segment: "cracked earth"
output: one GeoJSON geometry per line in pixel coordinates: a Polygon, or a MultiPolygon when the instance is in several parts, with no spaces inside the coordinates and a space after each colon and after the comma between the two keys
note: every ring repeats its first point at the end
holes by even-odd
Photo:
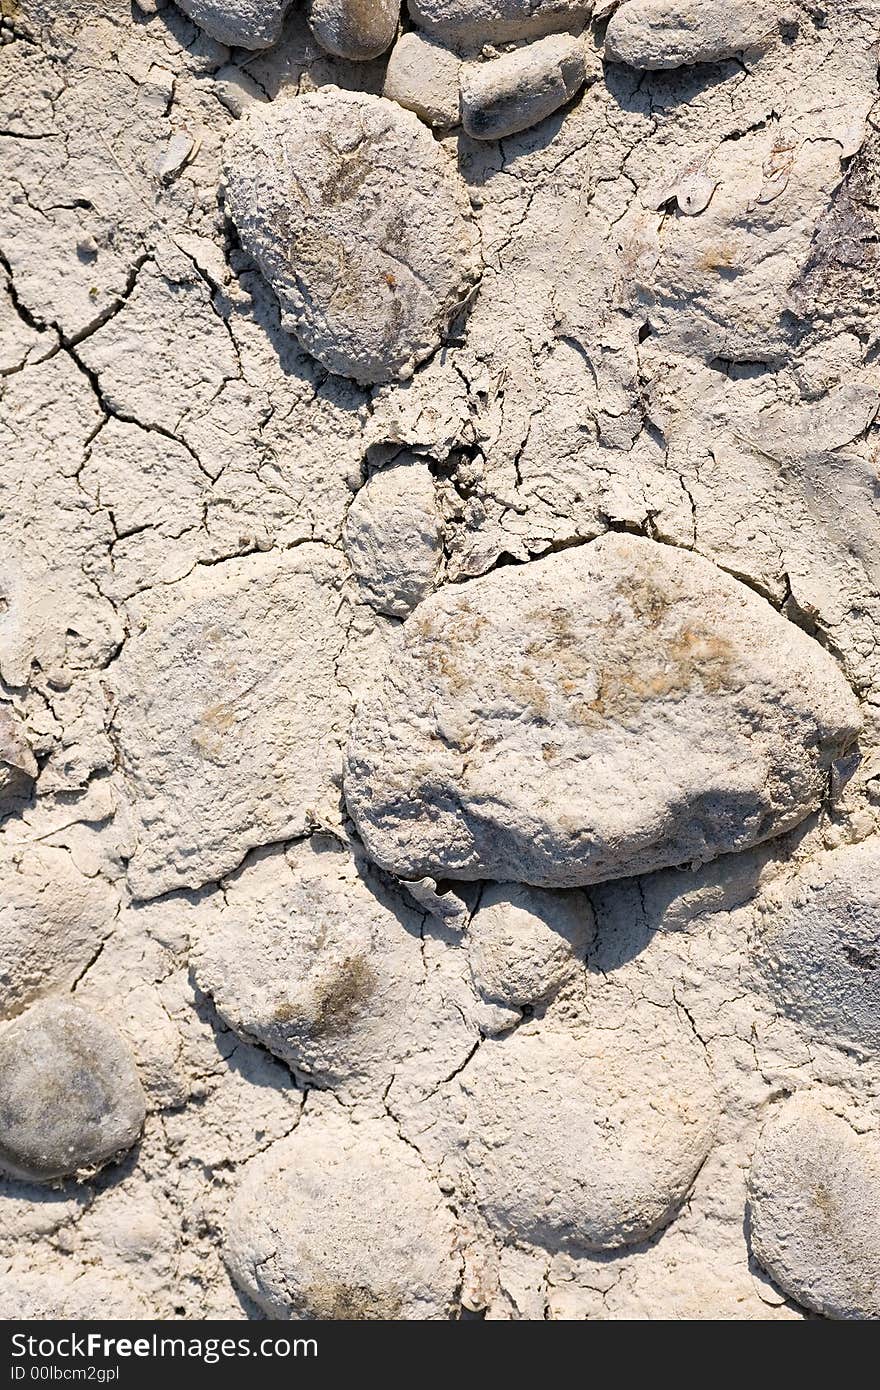
{"type": "Polygon", "coordinates": [[[363,6],[211,0],[0,0],[0,1316],[137,1318],[870,1319],[880,1316],[880,432],[879,0],[567,3],[449,0],[363,6]]]}

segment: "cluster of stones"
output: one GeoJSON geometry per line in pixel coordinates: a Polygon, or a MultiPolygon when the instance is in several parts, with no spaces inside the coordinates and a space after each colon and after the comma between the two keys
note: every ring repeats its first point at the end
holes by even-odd
{"type": "MultiPolygon", "coordinates": [[[[463,1270],[450,1189],[386,1115],[353,1116],[319,1088],[382,1099],[407,1057],[408,1022],[425,1014],[424,914],[414,902],[425,881],[485,882],[466,928],[467,985],[489,1026],[473,1059],[438,1088],[462,1135],[459,1171],[465,1190],[498,1240],[574,1256],[645,1242],[676,1217],[714,1143],[719,1103],[706,1050],[673,1011],[644,1000],[625,1024],[596,1010],[551,1018],[542,1011],[575,982],[597,927],[584,886],[747,850],[799,825],[820,805],[836,760],[857,741],[860,707],[833,657],[744,584],[696,554],[623,533],[444,588],[442,530],[430,466],[403,453],[359,490],[346,519],[343,560],[317,544],[230,561],[219,576],[188,575],[142,632],[133,632],[112,672],[136,844],[127,871],[135,901],[210,883],[238,868],[251,849],[300,837],[278,864],[254,860],[194,909],[193,975],[229,1029],[278,1056],[316,1092],[298,1128],[247,1164],[227,1221],[227,1260],[234,1279],[271,1317],[447,1318],[455,1311],[463,1270]],[[338,611],[350,570],[366,603],[401,626],[379,685],[361,701],[342,754],[352,695],[338,667],[346,635],[338,611]],[[359,852],[310,838],[315,810],[341,784],[359,852]],[[243,771],[230,793],[223,776],[232,761],[243,771]]],[[[227,142],[225,201],[243,244],[278,297],[282,323],[327,370],[363,384],[406,380],[434,351],[480,280],[479,237],[464,184],[434,130],[462,127],[470,138],[501,139],[552,115],[586,84],[588,3],[552,0],[409,0],[414,29],[400,36],[397,0],[311,0],[307,19],[321,49],[347,61],[368,61],[391,50],[383,98],[329,88],[246,110],[227,142]],[[486,43],[518,45],[485,57],[486,43]]],[[[767,1118],[750,1170],[751,1249],[781,1288],[805,1307],[833,1317],[880,1317],[880,1159],[875,1145],[813,1097],[796,1096],[767,1118]]],[[[128,1047],[106,1021],[62,998],[33,1001],[0,1031],[0,1167],[26,1182],[87,1178],[135,1146],[147,1115],[144,1092],[128,1047]]],[[[759,953],[765,985],[793,1017],[859,1051],[877,1048],[877,851],[863,846],[838,853],[771,902],[759,953]]],[[[605,60],[648,69],[715,60],[772,40],[775,20],[762,0],[728,0],[701,8],[673,0],[625,0],[607,22],[605,60]]],[[[256,49],[279,40],[287,0],[178,0],[185,12],[220,42],[256,49]]],[[[0,795],[22,795],[39,771],[16,718],[0,706],[0,795]]]]}
{"type": "MultiPolygon", "coordinates": [[[[479,245],[466,190],[447,152],[429,134],[461,127],[467,136],[481,140],[502,140],[541,122],[573,100],[599,69],[597,51],[585,29],[592,6],[577,0],[535,4],[528,0],[412,0],[408,11],[415,28],[399,35],[399,5],[390,0],[367,5],[358,0],[312,0],[307,16],[316,42],[333,57],[365,62],[389,51],[383,98],[326,87],[288,102],[251,103],[225,152],[227,205],[244,245],[278,295],[284,325],[330,371],[366,384],[406,379],[433,352],[473,293],[480,273],[479,245]]],[[[771,39],[775,30],[763,0],[726,0],[721,6],[695,7],[664,0],[628,0],[610,17],[603,57],[643,69],[717,60],[771,39]]],[[[184,8],[216,38],[254,48],[278,38],[285,6],[276,2],[233,7],[218,0],[185,0],[184,8]]]]}

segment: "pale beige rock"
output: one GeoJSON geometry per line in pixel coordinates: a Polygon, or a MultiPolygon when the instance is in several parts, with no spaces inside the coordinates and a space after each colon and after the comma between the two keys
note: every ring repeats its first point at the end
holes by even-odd
{"type": "Polygon", "coordinates": [[[219,566],[197,567],[187,579],[161,593],[143,631],[133,635],[109,677],[118,696],[117,726],[136,841],[128,872],[130,888],[137,898],[149,898],[178,887],[197,887],[235,868],[252,847],[304,833],[313,815],[332,811],[351,696],[337,679],[336,664],[344,645],[345,627],[338,612],[343,566],[335,551],[313,544],[279,555],[254,555],[219,566]]]}
{"type": "Polygon", "coordinates": [[[384,96],[413,111],[430,126],[443,129],[458,125],[460,115],[459,80],[460,61],[452,51],[413,30],[400,36],[389,57],[383,89],[384,96]]]}
{"type": "Polygon", "coordinates": [[[750,48],[776,35],[777,7],[766,0],[712,0],[707,5],[689,0],[623,0],[610,19],[605,35],[605,56],[608,60],[625,63],[640,69],[667,69],[689,64],[715,62],[750,48]]]}
{"type": "Polygon", "coordinates": [[[571,28],[578,29],[584,25],[592,9],[591,0],[408,0],[410,14],[415,24],[432,37],[472,46],[488,43],[531,38],[571,28]]]}
{"type": "Polygon", "coordinates": [[[378,612],[405,618],[435,587],[443,560],[442,528],[433,479],[428,465],[417,459],[396,462],[371,477],[355,497],[347,514],[344,537],[346,557],[361,586],[364,597],[378,612]]]}
{"type": "Polygon", "coordinates": [[[857,1135],[847,1122],[835,1116],[808,1095],[797,1095],[781,1107],[765,1124],[751,1167],[749,1182],[750,1240],[754,1256],[784,1291],[807,1308],[833,1319],[877,1319],[880,1315],[880,1144],[876,1134],[857,1135]]]}
{"type": "Polygon", "coordinates": [[[874,839],[818,856],[789,882],[768,891],[760,905],[756,957],[763,979],[780,1011],[801,1023],[813,1038],[822,1038],[856,1050],[865,1057],[875,1056],[880,1045],[880,841],[874,839]]]}
{"type": "Polygon", "coordinates": [[[542,1002],[568,980],[575,979],[595,931],[595,918],[587,896],[578,891],[554,892],[513,884],[488,884],[483,891],[468,928],[467,947],[475,985],[486,998],[516,1009],[542,1002]]]}
{"type": "Polygon", "coordinates": [[[224,151],[227,206],[245,246],[279,297],[283,324],[329,370],[367,384],[406,378],[433,352],[479,277],[478,239],[465,189],[452,162],[414,114],[382,98],[328,88],[295,99],[249,109],[236,127],[224,151]]]}
{"type": "Polygon", "coordinates": [[[695,555],[634,537],[608,535],[591,544],[442,591],[424,602],[408,621],[403,642],[379,692],[359,708],[348,747],[344,795],[366,846],[378,863],[403,877],[495,878],[549,886],[572,886],[688,862],[706,862],[719,854],[758,843],[795,825],[820,804],[832,760],[851,746],[860,726],[859,706],[839,669],[824,651],[750,590],[695,555]]]}
{"type": "Polygon", "coordinates": [[[360,1091],[386,1086],[409,1040],[401,1024],[423,978],[420,932],[423,914],[365,864],[356,862],[338,842],[316,837],[285,852],[260,854],[197,912],[192,965],[198,986],[211,996],[222,1019],[242,1037],[254,1039],[286,1062],[308,1083],[360,1091]]]}
{"type": "Polygon", "coordinates": [[[214,79],[214,87],[219,99],[234,117],[240,117],[248,106],[256,102],[263,102],[267,100],[266,95],[252,78],[242,69],[229,63],[218,71],[214,79]]]}
{"type": "Polygon", "coordinates": [[[0,850],[0,1018],[8,1018],[45,991],[70,988],[97,953],[112,930],[118,910],[118,894],[100,875],[90,879],[78,870],[66,849],[45,844],[17,848],[5,842],[0,850]]]}
{"type": "Polygon", "coordinates": [[[260,49],[276,42],[280,36],[284,16],[292,0],[177,0],[181,9],[208,34],[222,44],[250,49],[260,49]]]}
{"type": "Polygon", "coordinates": [[[480,1207],[501,1238],[574,1253],[617,1248],[646,1238],[671,1220],[710,1150],[717,1117],[717,1101],[702,1047],[675,1017],[644,1002],[625,1028],[603,1028],[601,1017],[573,1034],[549,1022],[525,1024],[509,1036],[483,1043],[461,1078],[467,1133],[466,1159],[480,1207]]]}
{"type": "Polygon", "coordinates": [[[413,1149],[403,1143],[389,1121],[352,1122],[331,1103],[314,1116],[307,1114],[296,1131],[248,1165],[228,1216],[226,1256],[233,1278],[273,1318],[383,1320],[445,1319],[452,1313],[461,1264],[455,1248],[455,1224],[437,1186],[413,1149]]]}

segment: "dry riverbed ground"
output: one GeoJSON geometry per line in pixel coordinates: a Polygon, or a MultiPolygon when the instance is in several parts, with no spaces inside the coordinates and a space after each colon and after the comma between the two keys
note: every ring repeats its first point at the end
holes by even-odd
{"type": "Polygon", "coordinates": [[[669,0],[424,0],[368,6],[349,0],[0,0],[0,1316],[171,1318],[803,1319],[880,1317],[880,431],[879,1],[669,0]]]}

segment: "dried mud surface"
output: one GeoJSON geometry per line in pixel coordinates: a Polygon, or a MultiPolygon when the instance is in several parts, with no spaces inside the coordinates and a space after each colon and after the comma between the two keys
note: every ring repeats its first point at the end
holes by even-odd
{"type": "Polygon", "coordinates": [[[0,0],[0,1315],[217,1318],[782,1319],[880,1317],[876,1216],[880,1201],[880,431],[879,0],[706,5],[696,36],[669,0],[525,8],[517,3],[411,5],[432,44],[409,42],[392,95],[424,79],[423,123],[382,96],[389,54],[356,62],[324,53],[308,23],[359,44],[356,7],[289,5],[245,6],[254,48],[229,48],[205,32],[229,6],[166,0],[0,0]],[[304,99],[330,121],[296,190],[281,183],[303,151],[233,188],[237,152],[304,99]],[[501,139],[473,139],[454,119],[458,63],[464,88],[516,126],[531,89],[539,122],[501,139]],[[334,159],[340,166],[305,265],[285,243],[334,159]],[[383,158],[354,175],[335,111],[362,111],[383,158]],[[528,45],[562,29],[584,46],[574,67],[531,75],[528,45]],[[494,32],[508,75],[494,84],[478,72],[494,32]],[[404,150],[418,150],[417,195],[408,204],[404,150]],[[379,327],[363,332],[352,285],[379,327]],[[363,383],[327,370],[353,359],[363,383]]]}

